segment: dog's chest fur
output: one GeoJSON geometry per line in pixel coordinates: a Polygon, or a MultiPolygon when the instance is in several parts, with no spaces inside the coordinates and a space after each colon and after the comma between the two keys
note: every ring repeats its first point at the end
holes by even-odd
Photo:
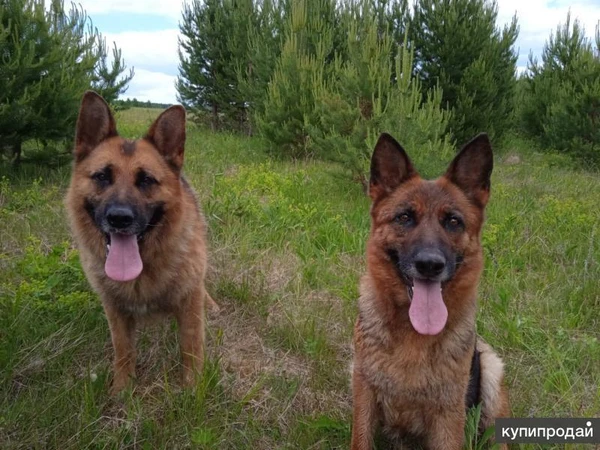
{"type": "Polygon", "coordinates": [[[469,378],[470,366],[475,340],[475,332],[470,320],[460,322],[460,327],[444,330],[440,335],[432,337],[420,336],[411,327],[408,321],[407,308],[398,307],[393,318],[381,315],[373,298],[373,291],[367,290],[361,297],[359,304],[360,312],[355,331],[355,364],[375,394],[381,420],[385,428],[419,435],[427,426],[427,421],[439,411],[463,408],[469,378]],[[446,333],[452,333],[452,339],[447,338],[446,333]]]}

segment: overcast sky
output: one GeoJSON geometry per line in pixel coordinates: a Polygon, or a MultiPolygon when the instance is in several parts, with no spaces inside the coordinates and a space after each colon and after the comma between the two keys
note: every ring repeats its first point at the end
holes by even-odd
{"type": "MultiPolygon", "coordinates": [[[[178,25],[183,1],[177,0],[80,0],[79,2],[92,19],[94,24],[106,38],[110,46],[114,40],[122,50],[122,55],[127,65],[135,67],[135,75],[124,97],[136,98],[143,101],[149,100],[162,103],[176,103],[175,79],[178,73],[178,25]]],[[[516,44],[519,55],[518,65],[521,70],[525,67],[530,50],[536,55],[540,54],[544,44],[551,32],[561,22],[565,21],[568,10],[585,26],[587,36],[592,37],[600,16],[600,0],[498,0],[500,24],[508,23],[516,11],[518,17],[520,32],[516,44]]]]}

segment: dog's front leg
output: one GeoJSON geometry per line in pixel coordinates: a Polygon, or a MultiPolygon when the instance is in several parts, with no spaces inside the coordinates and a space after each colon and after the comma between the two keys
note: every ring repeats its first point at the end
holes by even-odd
{"type": "Polygon", "coordinates": [[[109,325],[114,352],[113,375],[113,381],[111,389],[111,395],[116,395],[125,388],[131,379],[135,377],[136,350],[135,347],[135,319],[130,315],[126,315],[116,307],[112,301],[108,300],[103,302],[105,312],[109,325]]]}
{"type": "Polygon", "coordinates": [[[365,380],[359,369],[355,367],[353,371],[352,380],[353,404],[353,418],[352,433],[351,450],[369,450],[373,448],[373,441],[374,427],[376,419],[376,406],[375,395],[372,389],[365,380]]]}
{"type": "Polygon", "coordinates": [[[192,385],[195,379],[195,373],[202,373],[204,357],[204,316],[206,296],[207,295],[204,289],[200,288],[188,297],[181,305],[176,314],[179,330],[183,369],[182,378],[182,383],[187,386],[192,385]]]}

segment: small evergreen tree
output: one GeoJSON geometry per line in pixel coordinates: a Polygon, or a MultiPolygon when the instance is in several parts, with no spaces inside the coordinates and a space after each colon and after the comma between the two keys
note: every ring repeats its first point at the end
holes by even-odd
{"type": "Polygon", "coordinates": [[[362,1],[353,13],[345,16],[347,30],[347,60],[337,57],[333,77],[318,90],[317,107],[318,125],[311,127],[311,137],[319,151],[319,155],[340,163],[349,170],[353,178],[367,186],[367,169],[374,144],[381,132],[386,131],[394,134],[412,151],[429,150],[428,155],[448,156],[450,148],[444,136],[448,122],[449,114],[441,108],[441,90],[436,87],[422,100],[420,81],[412,75],[413,67],[413,56],[405,36],[402,45],[393,44],[393,35],[387,28],[381,29],[377,26],[378,13],[367,1],[362,1]],[[394,52],[397,56],[393,62],[390,57],[394,52]]]}
{"type": "Polygon", "coordinates": [[[542,52],[542,62],[540,63],[530,55],[527,73],[525,77],[525,98],[522,109],[522,116],[525,129],[529,134],[540,139],[543,146],[571,153],[594,165],[600,165],[600,27],[596,27],[596,37],[595,42],[585,37],[585,31],[577,20],[572,21],[569,13],[564,25],[558,25],[556,33],[552,33],[542,52]]]}
{"type": "Polygon", "coordinates": [[[439,85],[443,92],[443,104],[453,111],[450,127],[458,141],[465,141],[478,132],[486,131],[490,134],[502,134],[508,126],[513,97],[517,56],[512,47],[518,35],[517,16],[502,31],[496,27],[497,7],[495,0],[417,0],[411,22],[411,42],[414,46],[417,72],[423,83],[425,93],[439,85]]]}
{"type": "Polygon", "coordinates": [[[299,0],[291,3],[291,8],[286,22],[284,42],[271,80],[269,84],[263,113],[257,116],[257,123],[260,131],[271,144],[271,150],[292,156],[304,156],[312,153],[314,149],[311,144],[309,130],[319,121],[314,108],[319,89],[327,78],[327,71],[329,67],[325,62],[333,56],[333,29],[331,17],[335,4],[332,0],[299,0]]]}
{"type": "Polygon", "coordinates": [[[119,96],[127,91],[128,85],[135,73],[132,67],[128,74],[123,76],[126,67],[123,62],[121,50],[113,42],[112,57],[112,61],[109,67],[107,60],[108,54],[105,39],[98,35],[97,42],[97,48],[98,58],[95,67],[91,87],[110,104],[114,105],[119,96]]]}
{"type": "MultiPolygon", "coordinates": [[[[47,9],[43,0],[1,0],[0,5],[0,151],[11,149],[15,162],[20,161],[22,142],[32,139],[45,143],[56,140],[71,139],[81,95],[104,75],[101,65],[104,52],[101,35],[91,26],[84,11],[75,7],[65,10],[62,0],[53,0],[47,9]]],[[[118,77],[124,66],[120,58],[113,65],[106,87],[119,82],[118,77]]],[[[120,88],[124,88],[129,79],[120,88]]]]}
{"type": "Polygon", "coordinates": [[[257,5],[258,10],[254,22],[250,24],[247,36],[248,42],[247,58],[238,69],[238,88],[243,99],[248,113],[248,134],[253,134],[255,117],[263,115],[268,86],[273,74],[282,46],[282,36],[284,29],[284,2],[276,0],[264,0],[257,5]]]}
{"type": "Polygon", "coordinates": [[[180,62],[177,86],[179,100],[188,107],[195,109],[199,117],[205,109],[211,109],[212,119],[212,128],[216,130],[225,127],[240,128],[246,120],[246,102],[238,85],[239,71],[247,64],[249,49],[249,34],[256,22],[256,5],[253,0],[195,0],[190,4],[185,4],[180,29],[183,36],[179,43],[179,52],[180,62]]]}
{"type": "Polygon", "coordinates": [[[223,65],[225,79],[230,82],[220,99],[224,111],[230,122],[229,128],[244,130],[248,121],[247,112],[247,102],[239,86],[239,75],[241,68],[247,66],[249,50],[249,33],[254,28],[256,21],[256,7],[259,5],[252,0],[230,0],[230,3],[226,4],[224,11],[225,22],[229,30],[226,35],[228,62],[223,65]]]}
{"type": "MultiPolygon", "coordinates": [[[[380,37],[384,34],[390,37],[393,44],[391,47],[390,56],[393,68],[393,74],[395,77],[395,64],[396,58],[401,50],[410,21],[410,11],[408,5],[408,0],[380,0],[376,1],[371,1],[367,7],[371,9],[375,17],[377,32],[380,37]]],[[[355,0],[350,3],[359,9],[364,9],[364,1],[360,0],[355,0]]]]}
{"type": "Polygon", "coordinates": [[[227,43],[225,38],[228,31],[223,12],[223,0],[193,0],[191,4],[185,3],[180,28],[183,38],[179,42],[179,55],[180,59],[179,74],[177,82],[178,99],[189,108],[195,109],[199,112],[205,109],[210,109],[212,113],[212,128],[216,131],[220,126],[219,121],[222,93],[230,84],[225,78],[225,70],[223,66],[226,62],[227,52],[227,43]]]}

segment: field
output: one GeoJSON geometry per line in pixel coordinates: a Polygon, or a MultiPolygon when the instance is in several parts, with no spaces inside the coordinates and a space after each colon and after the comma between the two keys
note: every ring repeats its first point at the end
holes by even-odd
{"type": "MultiPolygon", "coordinates": [[[[51,168],[24,164],[22,168],[0,167],[0,441],[2,449],[25,448],[87,449],[92,448],[328,449],[349,447],[351,416],[350,373],[352,325],[355,320],[359,278],[365,267],[364,250],[369,228],[369,202],[360,185],[352,183],[338,167],[318,161],[280,161],[269,158],[260,139],[212,133],[189,126],[185,173],[197,192],[210,226],[211,268],[207,287],[222,309],[208,318],[207,369],[195,390],[183,390],[178,386],[179,358],[174,322],[152,324],[139,333],[138,381],[136,387],[116,400],[109,397],[111,349],[108,328],[99,302],[87,284],[70,239],[62,202],[71,167],[51,168]]],[[[600,411],[600,177],[575,168],[562,156],[540,153],[516,137],[497,145],[492,191],[483,238],[486,264],[480,291],[478,330],[504,357],[514,417],[599,417],[600,411]]],[[[121,134],[132,138],[143,133],[158,110],[130,109],[118,118],[121,134]]],[[[435,155],[414,155],[407,149],[425,175],[437,176],[449,160],[435,155]]],[[[478,444],[471,440],[466,448],[477,448],[478,444]]]]}

